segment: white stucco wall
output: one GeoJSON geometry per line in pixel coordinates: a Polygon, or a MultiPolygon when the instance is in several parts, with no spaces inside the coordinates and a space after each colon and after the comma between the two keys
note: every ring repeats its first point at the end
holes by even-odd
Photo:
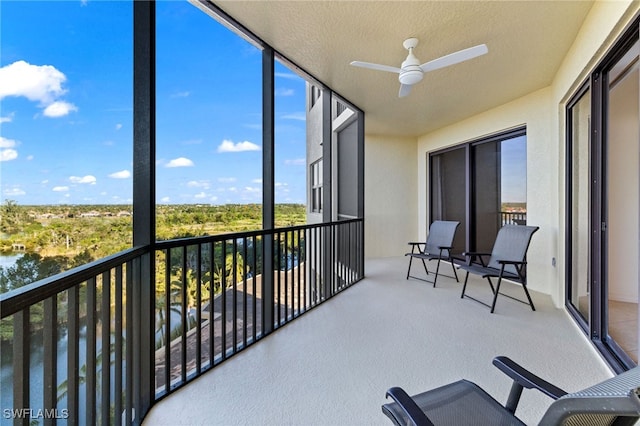
{"type": "Polygon", "coordinates": [[[431,151],[522,125],[527,126],[527,191],[528,223],[538,225],[541,229],[534,235],[528,256],[529,266],[528,272],[530,288],[550,295],[558,308],[564,304],[564,288],[565,158],[564,113],[566,102],[588,75],[640,9],[640,3],[627,1],[605,2],[596,1],[553,81],[548,87],[463,121],[420,137],[415,143],[391,137],[367,136],[365,147],[366,257],[396,256],[404,253],[406,242],[417,237],[422,239],[426,236],[428,207],[427,192],[427,153],[431,151]],[[556,267],[552,266],[552,258],[556,258],[556,267]]]}
{"type": "Polygon", "coordinates": [[[417,175],[416,140],[409,138],[374,136],[365,136],[365,254],[366,258],[401,256],[407,251],[407,242],[415,240],[418,234],[417,225],[418,201],[416,197],[417,175]]]}

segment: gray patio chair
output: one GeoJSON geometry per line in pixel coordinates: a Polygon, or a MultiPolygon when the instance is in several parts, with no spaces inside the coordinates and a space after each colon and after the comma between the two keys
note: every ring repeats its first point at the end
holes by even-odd
{"type": "MultiPolygon", "coordinates": [[[[507,224],[500,229],[497,236],[491,253],[467,252],[463,253],[467,258],[467,264],[460,265],[459,268],[467,271],[462,291],[461,298],[466,297],[491,308],[491,313],[494,313],[497,298],[500,293],[500,286],[503,278],[520,283],[524,291],[531,309],[535,311],[534,305],[526,286],[526,255],[532,236],[540,227],[534,226],[524,226],[507,224]],[[468,280],[469,273],[477,274],[487,279],[493,293],[493,300],[490,306],[482,301],[465,294],[468,280]],[[499,278],[495,289],[490,277],[499,278]],[[485,264],[482,256],[490,256],[489,262],[485,264]],[[478,258],[481,264],[473,263],[474,258],[478,258]]],[[[503,293],[503,295],[512,299],[526,304],[526,302],[503,293]]]]}
{"type": "Polygon", "coordinates": [[[554,400],[543,416],[539,424],[544,426],[555,425],[579,426],[586,425],[633,425],[640,417],[640,366],[581,391],[568,394],[564,391],[530,372],[507,357],[500,356],[493,359],[494,365],[514,380],[506,404],[502,405],[477,385],[467,380],[462,380],[410,397],[402,388],[394,387],[388,390],[386,396],[392,398],[395,402],[382,405],[382,410],[397,426],[414,425],[418,426],[437,425],[525,425],[515,414],[523,388],[538,390],[554,400]]]}
{"type": "Polygon", "coordinates": [[[409,242],[408,244],[412,246],[411,252],[404,254],[410,258],[406,279],[412,278],[432,283],[435,288],[439,272],[440,261],[445,260],[451,262],[452,267],[456,281],[458,282],[458,276],[451,255],[451,251],[455,234],[460,222],[456,221],[434,221],[430,226],[426,242],[409,242]],[[433,282],[410,274],[413,258],[421,259],[426,275],[430,275],[429,274],[425,261],[437,260],[435,275],[433,282]]]}

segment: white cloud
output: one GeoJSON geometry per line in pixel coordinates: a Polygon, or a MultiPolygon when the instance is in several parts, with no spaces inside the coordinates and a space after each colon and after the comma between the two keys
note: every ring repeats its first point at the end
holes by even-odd
{"type": "Polygon", "coordinates": [[[0,137],[0,148],[12,148],[16,146],[16,141],[11,139],[5,138],[1,136],[0,137]]]}
{"type": "Polygon", "coordinates": [[[263,180],[260,178],[256,178],[258,179],[254,179],[253,178],[252,183],[261,184],[263,180]]]}
{"type": "Polygon", "coordinates": [[[83,177],[74,176],[70,176],[69,179],[72,183],[79,184],[92,184],[92,185],[96,184],[96,178],[91,175],[87,175],[83,177]]]}
{"type": "Polygon", "coordinates": [[[302,112],[294,112],[296,113],[287,114],[282,116],[281,118],[286,119],[302,121],[306,121],[306,113],[302,112]]]}
{"type": "Polygon", "coordinates": [[[25,158],[29,161],[30,161],[34,159],[34,156],[32,155],[30,155],[25,158]]]}
{"type": "Polygon", "coordinates": [[[16,150],[9,148],[5,149],[0,150],[0,162],[15,160],[18,156],[18,152],[16,150]]]}
{"type": "Polygon", "coordinates": [[[191,181],[187,182],[187,186],[189,187],[202,188],[207,189],[211,186],[210,185],[209,181],[203,180],[199,180],[201,181],[191,181]]]}
{"type": "Polygon", "coordinates": [[[18,156],[18,152],[14,149],[17,144],[15,140],[6,138],[0,136],[0,161],[8,161],[15,160],[18,156]]]}
{"type": "Polygon", "coordinates": [[[56,192],[65,192],[69,191],[69,187],[65,186],[55,186],[55,187],[51,189],[56,192]]]}
{"type": "Polygon", "coordinates": [[[180,92],[176,92],[170,95],[171,98],[182,98],[191,96],[189,91],[182,91],[180,92]]]}
{"type": "Polygon", "coordinates": [[[40,183],[43,184],[48,184],[49,182],[49,180],[44,180],[40,183]]]}
{"type": "Polygon", "coordinates": [[[166,203],[170,202],[170,198],[168,197],[162,197],[160,201],[164,203],[166,203]]]}
{"type": "Polygon", "coordinates": [[[244,190],[245,192],[252,193],[257,193],[261,192],[261,188],[249,187],[245,187],[244,190]]]}
{"type": "Polygon", "coordinates": [[[256,151],[260,151],[260,147],[252,142],[246,141],[234,143],[233,141],[228,140],[224,140],[218,147],[217,152],[221,153],[224,152],[235,152],[256,151]]]}
{"type": "Polygon", "coordinates": [[[198,199],[202,199],[207,197],[207,194],[203,192],[201,192],[199,193],[194,195],[194,198],[198,199]]]}
{"type": "Polygon", "coordinates": [[[60,117],[77,110],[76,105],[58,99],[67,92],[62,86],[66,80],[66,76],[52,65],[33,65],[21,60],[0,68],[0,100],[8,96],[24,97],[34,102],[38,102],[39,106],[45,108],[44,115],[50,117],[60,117]]]}
{"type": "Polygon", "coordinates": [[[284,161],[285,165],[303,166],[306,165],[306,159],[304,158],[300,158],[296,159],[288,159],[284,161]]]}
{"type": "Polygon", "coordinates": [[[3,191],[3,195],[7,197],[18,196],[25,195],[26,193],[25,191],[17,187],[12,187],[14,188],[5,188],[3,191]]]}
{"type": "Polygon", "coordinates": [[[277,77],[289,79],[300,79],[300,78],[297,74],[291,73],[277,72],[273,74],[277,77]]]}
{"type": "Polygon", "coordinates": [[[127,170],[123,170],[121,171],[115,172],[108,175],[108,177],[116,179],[125,179],[131,177],[131,173],[127,170]]]}
{"type": "Polygon", "coordinates": [[[282,88],[275,91],[275,95],[277,96],[281,96],[285,97],[292,96],[296,93],[295,92],[294,90],[289,88],[289,89],[282,88]]]}
{"type": "Polygon", "coordinates": [[[18,61],[0,68],[0,99],[9,96],[22,96],[32,101],[37,101],[45,105],[52,103],[57,98],[66,92],[62,87],[62,83],[66,82],[66,76],[54,67],[50,65],[32,65],[24,61],[18,61]]]}
{"type": "Polygon", "coordinates": [[[218,182],[223,183],[232,183],[237,181],[237,178],[233,177],[221,177],[217,179],[218,182]]]}
{"type": "Polygon", "coordinates": [[[64,101],[55,101],[46,107],[43,112],[45,116],[54,118],[61,117],[67,115],[72,111],[76,111],[79,109],[74,105],[64,101]]]}
{"type": "Polygon", "coordinates": [[[168,162],[165,167],[169,168],[182,167],[190,167],[194,166],[194,165],[193,161],[187,158],[183,157],[179,157],[168,162]]]}
{"type": "Polygon", "coordinates": [[[123,126],[123,125],[119,123],[117,124],[116,124],[115,128],[116,130],[120,130],[123,126]]]}
{"type": "Polygon", "coordinates": [[[15,117],[15,113],[13,112],[8,115],[3,117],[0,117],[0,123],[5,123],[12,122],[14,117],[15,117]]]}

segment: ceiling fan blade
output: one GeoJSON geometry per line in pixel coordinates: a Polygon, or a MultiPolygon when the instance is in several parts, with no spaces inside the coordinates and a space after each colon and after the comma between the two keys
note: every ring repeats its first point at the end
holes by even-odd
{"type": "Polygon", "coordinates": [[[476,46],[455,52],[433,60],[421,65],[420,68],[425,72],[436,70],[445,67],[459,63],[485,54],[489,51],[485,44],[481,44],[476,46]]]}
{"type": "Polygon", "coordinates": [[[401,97],[406,97],[410,93],[412,86],[410,85],[401,84],[398,96],[401,97]]]}
{"type": "Polygon", "coordinates": [[[350,64],[353,66],[355,66],[369,69],[383,71],[396,73],[400,73],[402,69],[395,67],[365,62],[357,61],[352,61],[350,64]]]}

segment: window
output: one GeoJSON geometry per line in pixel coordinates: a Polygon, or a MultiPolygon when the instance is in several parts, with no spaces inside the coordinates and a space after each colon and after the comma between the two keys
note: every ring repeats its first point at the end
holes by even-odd
{"type": "Polygon", "coordinates": [[[357,129],[358,124],[355,120],[346,125],[337,132],[334,164],[337,164],[336,182],[337,198],[337,220],[349,219],[358,217],[358,180],[357,176],[358,170],[358,138],[357,129]]]}
{"type": "Polygon", "coordinates": [[[311,164],[310,177],[311,175],[311,211],[315,213],[321,213],[323,206],[323,170],[322,172],[323,165],[323,161],[322,159],[311,164]]]}
{"type": "Polygon", "coordinates": [[[310,88],[310,109],[314,107],[314,106],[319,99],[321,95],[322,91],[319,87],[315,85],[311,85],[310,88]]]}
{"type": "Polygon", "coordinates": [[[491,252],[499,228],[506,224],[526,224],[526,130],[521,128],[460,145],[429,155],[430,196],[430,221],[439,220],[452,220],[461,222],[456,236],[453,253],[458,256],[465,251],[491,252]]]}

